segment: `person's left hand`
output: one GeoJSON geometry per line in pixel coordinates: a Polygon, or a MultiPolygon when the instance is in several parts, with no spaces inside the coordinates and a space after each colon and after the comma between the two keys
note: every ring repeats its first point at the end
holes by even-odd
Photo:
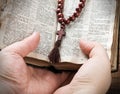
{"type": "Polygon", "coordinates": [[[31,36],[19,42],[17,42],[5,48],[0,51],[0,94],[51,94],[59,87],[63,84],[66,78],[67,78],[69,74],[64,72],[55,74],[55,73],[52,72],[45,69],[36,68],[30,67],[32,66],[27,66],[23,58],[24,57],[29,53],[34,50],[37,46],[39,42],[40,37],[38,33],[33,33],[31,36]]]}

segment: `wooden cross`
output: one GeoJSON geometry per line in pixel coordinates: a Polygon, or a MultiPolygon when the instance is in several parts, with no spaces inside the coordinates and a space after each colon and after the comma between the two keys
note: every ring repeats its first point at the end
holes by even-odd
{"type": "Polygon", "coordinates": [[[63,36],[67,35],[66,34],[65,30],[62,28],[58,31],[57,32],[56,34],[58,35],[58,40],[62,40],[63,36]]]}

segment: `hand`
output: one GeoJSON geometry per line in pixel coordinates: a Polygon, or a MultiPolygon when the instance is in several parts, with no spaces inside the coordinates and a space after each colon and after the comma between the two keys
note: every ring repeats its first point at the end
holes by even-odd
{"type": "Polygon", "coordinates": [[[54,94],[74,94],[72,93],[79,94],[104,94],[107,90],[110,84],[111,79],[110,66],[109,60],[104,49],[98,44],[94,43],[88,43],[81,41],[81,47],[86,54],[87,56],[88,54],[90,59],[79,69],[79,70],[75,75],[72,80],[69,84],[60,88],[59,87],[61,86],[69,80],[68,78],[72,77],[71,74],[63,72],[58,74],[53,73],[50,71],[43,69],[37,69],[26,65],[23,59],[23,57],[27,55],[27,54],[35,49],[39,41],[39,35],[36,33],[33,34],[33,35],[29,37],[24,40],[11,45],[7,47],[0,52],[0,62],[1,60],[0,67],[1,71],[0,72],[0,94],[54,94]],[[31,40],[32,42],[34,44],[31,44],[31,40]]]}
{"type": "Polygon", "coordinates": [[[15,43],[3,49],[0,53],[0,94],[53,94],[53,93],[56,89],[62,85],[62,84],[66,79],[69,73],[61,72],[63,73],[58,73],[56,74],[50,71],[44,69],[36,68],[31,67],[26,65],[24,60],[23,59],[28,53],[34,50],[37,46],[39,42],[40,38],[39,34],[38,33],[34,33],[29,37],[27,38],[22,41],[15,43]]]}
{"type": "Polygon", "coordinates": [[[105,50],[104,49],[100,44],[91,42],[84,41],[80,41],[80,46],[83,52],[89,57],[88,61],[85,62],[75,75],[70,83],[70,84],[67,85],[58,89],[55,93],[56,94],[106,94],[107,91],[110,85],[111,81],[111,65],[108,57],[105,50]]]}

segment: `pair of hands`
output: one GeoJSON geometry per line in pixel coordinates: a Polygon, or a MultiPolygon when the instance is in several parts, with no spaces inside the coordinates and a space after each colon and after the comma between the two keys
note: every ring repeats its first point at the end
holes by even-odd
{"type": "Polygon", "coordinates": [[[100,44],[91,42],[81,41],[80,42],[80,46],[82,50],[85,54],[89,56],[88,62],[87,60],[78,71],[77,73],[66,72],[58,73],[54,73],[50,71],[45,69],[35,68],[26,65],[24,60],[23,59],[25,56],[36,48],[39,42],[40,38],[39,33],[33,33],[32,35],[23,40],[19,42],[17,42],[3,49],[0,53],[0,94],[105,94],[108,89],[110,85],[111,79],[111,68],[109,60],[105,50],[104,49],[100,44]]]}

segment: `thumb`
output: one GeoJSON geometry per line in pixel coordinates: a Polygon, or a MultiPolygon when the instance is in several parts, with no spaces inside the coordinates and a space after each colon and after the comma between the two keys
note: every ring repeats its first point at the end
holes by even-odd
{"type": "Polygon", "coordinates": [[[75,83],[76,88],[80,88],[84,90],[84,92],[86,88],[87,89],[94,88],[95,91],[102,92],[100,93],[94,93],[97,94],[105,94],[105,93],[108,89],[110,85],[111,79],[111,71],[110,62],[107,54],[104,48],[98,43],[93,42],[89,42],[81,40],[80,42],[80,46],[82,50],[85,54],[89,56],[89,59],[86,61],[84,63],[75,75],[72,80],[71,83],[73,86],[75,83]]]}
{"type": "Polygon", "coordinates": [[[104,53],[107,57],[107,55],[105,49],[104,50],[103,46],[96,42],[92,42],[83,40],[80,40],[80,48],[82,49],[83,53],[84,53],[90,57],[88,58],[91,58],[95,56],[99,56],[97,57],[103,56],[104,53]]]}
{"type": "Polygon", "coordinates": [[[1,51],[13,52],[18,54],[22,56],[22,57],[26,57],[25,56],[36,48],[39,42],[40,38],[40,34],[37,32],[35,32],[30,36],[21,41],[15,43],[9,46],[8,46],[1,51]]]}

